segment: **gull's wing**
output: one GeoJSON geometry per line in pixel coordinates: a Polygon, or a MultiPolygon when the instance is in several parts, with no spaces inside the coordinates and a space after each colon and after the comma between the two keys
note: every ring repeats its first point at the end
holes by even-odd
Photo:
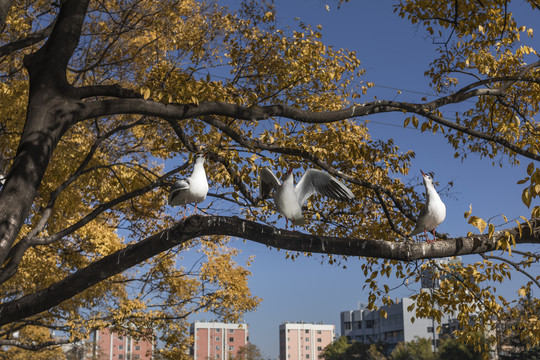
{"type": "Polygon", "coordinates": [[[182,180],[178,180],[172,185],[171,190],[168,197],[168,203],[171,205],[177,205],[175,201],[174,201],[177,196],[181,193],[189,189],[190,185],[189,183],[189,179],[180,179],[182,180]]]}
{"type": "Polygon", "coordinates": [[[260,198],[265,199],[270,195],[271,191],[279,188],[281,184],[274,174],[267,168],[265,167],[260,170],[259,178],[260,198]]]}
{"type": "Polygon", "coordinates": [[[329,174],[323,171],[315,169],[308,169],[294,189],[299,203],[301,206],[312,194],[317,193],[338,200],[349,201],[354,200],[354,195],[349,188],[348,188],[341,182],[329,174]]]}
{"type": "Polygon", "coordinates": [[[428,212],[428,204],[426,203],[421,210],[418,216],[417,221],[415,227],[408,236],[413,236],[423,232],[425,227],[425,218],[428,212]]]}

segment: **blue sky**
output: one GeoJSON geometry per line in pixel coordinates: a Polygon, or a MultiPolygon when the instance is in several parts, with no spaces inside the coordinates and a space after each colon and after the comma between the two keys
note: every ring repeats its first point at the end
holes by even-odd
{"type": "MultiPolygon", "coordinates": [[[[335,3],[316,0],[276,0],[278,26],[292,26],[295,16],[312,25],[322,24],[324,43],[354,50],[367,72],[362,80],[375,82],[376,87],[369,92],[366,101],[375,95],[380,99],[394,99],[405,101],[421,101],[422,93],[433,94],[423,73],[436,54],[431,40],[424,37],[423,31],[394,14],[389,1],[353,1],[338,10],[335,3]],[[324,9],[327,3],[331,11],[324,9]],[[397,95],[397,88],[403,93],[397,95]]],[[[348,258],[346,270],[337,266],[321,265],[321,257],[299,258],[295,262],[285,259],[285,253],[249,242],[235,240],[231,243],[242,250],[244,256],[255,255],[250,286],[254,295],[264,298],[257,312],[246,314],[245,321],[249,324],[251,342],[258,346],[266,358],[277,359],[279,354],[278,327],[284,321],[322,322],[336,325],[336,331],[339,335],[339,311],[356,309],[359,302],[367,302],[367,292],[362,292],[364,277],[360,269],[361,260],[348,258]]],[[[420,185],[420,169],[435,172],[437,181],[443,184],[453,180],[454,186],[451,198],[443,199],[447,206],[447,219],[437,230],[452,235],[463,235],[476,229],[466,223],[463,214],[472,203],[473,214],[486,219],[504,213],[510,220],[520,215],[530,216],[530,211],[521,202],[521,187],[515,183],[525,176],[525,168],[530,161],[525,158],[519,167],[510,167],[504,159],[503,168],[491,166],[491,162],[474,155],[462,162],[454,158],[451,146],[441,137],[402,126],[404,118],[402,114],[382,114],[370,118],[369,130],[373,138],[387,139],[392,137],[403,151],[411,149],[417,153],[407,180],[417,179],[420,185]]],[[[513,298],[523,279],[518,276],[504,288],[503,294],[513,298]]],[[[403,288],[391,294],[396,298],[411,295],[411,290],[403,288]]],[[[478,255],[463,258],[465,262],[479,261],[478,255]]],[[[206,313],[191,320],[213,319],[206,313]]],[[[423,186],[418,185],[418,191],[423,193],[423,186]]],[[[540,270],[537,264],[533,272],[540,270]]]]}

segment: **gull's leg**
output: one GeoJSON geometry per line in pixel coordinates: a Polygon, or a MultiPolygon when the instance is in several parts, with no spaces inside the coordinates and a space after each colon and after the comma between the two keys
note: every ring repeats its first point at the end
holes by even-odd
{"type": "Polygon", "coordinates": [[[428,243],[432,243],[434,241],[430,241],[427,234],[427,229],[424,229],[424,232],[427,244],[428,243]]]}

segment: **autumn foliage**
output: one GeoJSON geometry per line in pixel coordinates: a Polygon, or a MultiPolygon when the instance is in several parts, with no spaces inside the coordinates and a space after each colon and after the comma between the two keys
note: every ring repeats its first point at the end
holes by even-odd
{"type": "MultiPolygon", "coordinates": [[[[493,284],[509,281],[512,271],[526,272],[531,280],[522,286],[520,296],[530,293],[532,287],[539,288],[540,276],[529,271],[540,259],[525,243],[539,243],[540,129],[536,119],[540,103],[540,63],[537,50],[519,41],[533,36],[535,24],[520,24],[512,14],[512,1],[402,1],[395,4],[395,13],[442,42],[435,46],[435,59],[425,71],[438,98],[430,101],[420,98],[415,104],[368,96],[372,85],[355,52],[334,47],[323,40],[324,29],[299,22],[279,27],[273,3],[244,0],[239,5],[194,0],[1,1],[0,20],[0,148],[3,174],[7,177],[0,194],[0,344],[9,346],[10,352],[45,348],[50,340],[44,335],[50,328],[68,333],[70,341],[86,338],[93,329],[111,326],[132,336],[145,336],[139,329],[155,328],[165,346],[162,355],[182,359],[189,344],[187,316],[206,310],[227,321],[237,321],[261,301],[247,286],[251,258],[240,264],[228,234],[292,250],[287,257],[297,257],[312,252],[325,252],[330,264],[347,255],[367,256],[363,265],[371,305],[391,302],[389,286],[381,278],[420,280],[421,269],[440,266],[440,289],[415,295],[417,316],[439,317],[442,310],[458,311],[463,330],[457,335],[474,343],[471,336],[513,316],[515,302],[498,295],[493,284]],[[471,212],[464,215],[482,234],[462,234],[464,254],[482,252],[482,260],[458,268],[437,264],[428,259],[457,254],[453,249],[458,240],[439,241],[425,253],[403,241],[413,227],[424,196],[404,181],[415,153],[402,150],[393,142],[371,138],[368,115],[384,112],[403,112],[403,125],[436,134],[455,147],[455,156],[465,158],[475,152],[487,161],[504,158],[505,162],[530,164],[518,185],[523,188],[521,201],[532,211],[516,224],[508,223],[502,230],[471,212]],[[300,169],[318,167],[337,177],[353,190],[357,201],[351,203],[308,201],[306,213],[310,220],[301,230],[305,240],[325,236],[324,241],[303,241],[288,247],[284,240],[298,235],[286,232],[268,235],[279,221],[271,202],[261,202],[258,198],[258,169],[261,164],[283,174],[289,165],[300,169]],[[202,150],[208,153],[207,172],[210,180],[210,202],[203,215],[216,215],[206,220],[196,217],[179,222],[179,215],[166,204],[168,190],[175,179],[189,173],[194,152],[202,150]],[[441,111],[456,103],[469,105],[450,119],[441,111]],[[345,249],[358,238],[366,241],[367,247],[345,249]]],[[[528,321],[519,328],[532,345],[540,343],[540,313],[531,310],[528,321]]],[[[535,13],[540,11],[537,1],[526,2],[535,13]]],[[[540,309],[537,298],[531,308],[540,309]]]]}

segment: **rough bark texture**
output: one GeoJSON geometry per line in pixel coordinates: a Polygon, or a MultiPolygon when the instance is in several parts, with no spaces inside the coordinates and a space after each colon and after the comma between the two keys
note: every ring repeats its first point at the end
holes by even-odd
{"type": "Polygon", "coordinates": [[[521,225],[521,232],[519,227],[495,232],[491,239],[486,235],[475,235],[470,237],[442,240],[429,244],[425,243],[393,242],[374,240],[320,236],[285,230],[235,217],[192,215],[169,229],[162,231],[99,260],[56,283],[40,291],[10,302],[0,305],[0,326],[37,314],[59,304],[86,289],[141,262],[191,239],[211,235],[234,236],[277,248],[294,251],[353,256],[363,256],[406,261],[490,252],[497,249],[497,243],[507,232],[513,235],[517,244],[528,243],[540,244],[540,218],[534,219],[521,225]]]}
{"type": "Polygon", "coordinates": [[[66,80],[66,70],[67,64],[77,45],[88,2],[69,0],[62,4],[62,9],[49,39],[41,49],[25,58],[24,63],[29,73],[30,83],[29,97],[26,121],[16,155],[1,195],[0,208],[0,264],[4,263],[24,221],[27,216],[55,147],[63,134],[76,119],[76,103],[70,95],[71,87],[66,80]]]}

